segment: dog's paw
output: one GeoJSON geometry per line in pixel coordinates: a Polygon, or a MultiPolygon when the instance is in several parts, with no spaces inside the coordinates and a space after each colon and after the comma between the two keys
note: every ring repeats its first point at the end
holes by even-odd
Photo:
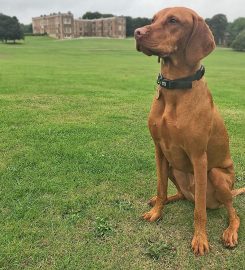
{"type": "Polygon", "coordinates": [[[142,216],[143,218],[144,219],[150,222],[153,222],[161,218],[162,216],[162,210],[158,208],[153,207],[149,212],[147,212],[142,216]]]}
{"type": "Polygon", "coordinates": [[[191,246],[192,244],[192,249],[195,255],[198,255],[203,256],[204,254],[209,252],[209,246],[206,234],[195,234],[192,240],[191,246]]]}
{"type": "Polygon", "coordinates": [[[236,229],[229,227],[224,231],[222,238],[223,238],[224,245],[229,248],[231,248],[235,247],[238,243],[238,234],[236,229]]]}

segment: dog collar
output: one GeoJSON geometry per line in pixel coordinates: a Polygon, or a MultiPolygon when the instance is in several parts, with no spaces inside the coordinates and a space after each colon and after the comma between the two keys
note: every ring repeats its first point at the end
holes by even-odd
{"type": "Polygon", "coordinates": [[[192,82],[196,80],[200,80],[203,76],[205,72],[205,68],[202,64],[200,68],[200,69],[196,71],[196,73],[195,74],[191,76],[178,79],[174,80],[169,80],[163,77],[163,75],[159,73],[157,80],[157,84],[161,86],[162,87],[169,89],[185,89],[192,88],[192,82]]]}

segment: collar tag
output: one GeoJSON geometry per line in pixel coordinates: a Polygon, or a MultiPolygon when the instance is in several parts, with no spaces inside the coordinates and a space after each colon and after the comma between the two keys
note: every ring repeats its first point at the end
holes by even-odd
{"type": "Polygon", "coordinates": [[[168,84],[164,81],[161,81],[161,86],[166,87],[167,85],[168,84]]]}

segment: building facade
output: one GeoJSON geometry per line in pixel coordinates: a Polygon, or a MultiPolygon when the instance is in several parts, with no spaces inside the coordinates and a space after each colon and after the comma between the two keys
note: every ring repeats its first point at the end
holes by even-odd
{"type": "Polygon", "coordinates": [[[55,13],[48,15],[42,15],[39,17],[32,18],[33,33],[36,34],[42,34],[46,33],[50,36],[59,39],[70,38],[74,37],[74,21],[73,14],[69,12],[67,13],[55,13]]]}
{"type": "Polygon", "coordinates": [[[85,19],[74,19],[73,14],[69,12],[67,13],[55,13],[48,15],[42,15],[39,17],[32,18],[33,32],[35,34],[42,34],[46,33],[50,36],[59,39],[71,38],[82,37],[103,37],[122,38],[126,38],[126,18],[121,16],[119,17],[115,17],[96,19],[91,20],[85,19]]]}

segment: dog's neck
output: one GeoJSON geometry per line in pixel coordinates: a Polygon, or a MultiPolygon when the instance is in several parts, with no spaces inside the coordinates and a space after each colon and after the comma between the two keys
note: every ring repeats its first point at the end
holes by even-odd
{"type": "Polygon", "coordinates": [[[200,61],[197,63],[193,65],[187,65],[184,59],[183,60],[178,57],[179,58],[170,57],[172,58],[166,57],[166,58],[162,58],[161,63],[161,74],[166,78],[170,80],[173,80],[181,78],[190,76],[194,74],[200,67],[200,61]]]}

